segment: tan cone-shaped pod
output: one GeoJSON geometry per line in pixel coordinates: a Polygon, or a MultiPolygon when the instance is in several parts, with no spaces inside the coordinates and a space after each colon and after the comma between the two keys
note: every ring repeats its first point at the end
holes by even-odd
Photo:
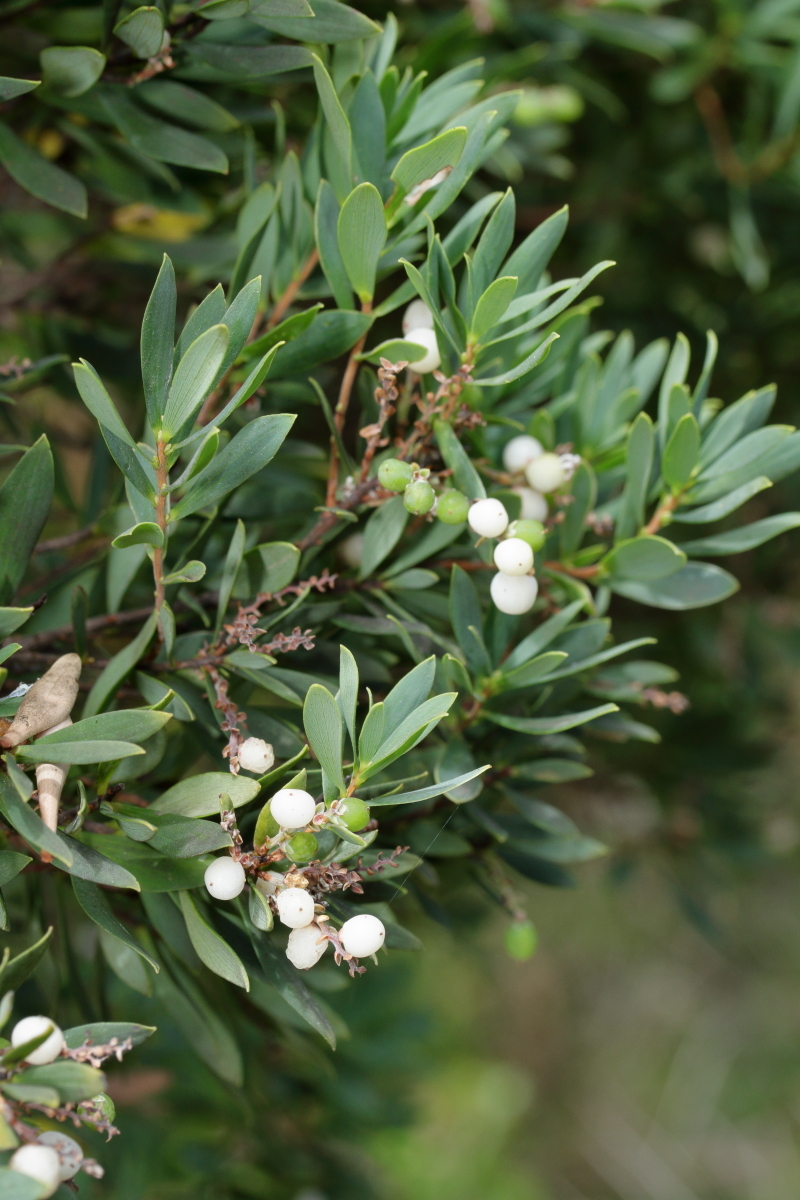
{"type": "MultiPolygon", "coordinates": [[[[38,763],[35,770],[40,815],[43,822],[53,831],[57,830],[60,800],[65,780],[69,770],[69,763],[38,763]]],[[[69,717],[43,732],[45,734],[53,733],[72,724],[72,718],[69,717]]]]}
{"type": "Polygon", "coordinates": [[[12,748],[57,726],[69,716],[76,699],[81,668],[81,659],[77,654],[71,653],[59,658],[40,679],[35,682],[23,698],[14,720],[0,741],[0,747],[12,748]]]}

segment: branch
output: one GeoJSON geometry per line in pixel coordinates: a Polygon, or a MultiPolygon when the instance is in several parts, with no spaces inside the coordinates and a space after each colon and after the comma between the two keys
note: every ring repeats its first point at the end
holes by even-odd
{"type": "Polygon", "coordinates": [[[276,303],[267,323],[267,330],[271,329],[281,321],[285,313],[294,301],[297,292],[315,268],[319,260],[319,254],[316,245],[304,263],[298,276],[292,280],[276,303]]]}

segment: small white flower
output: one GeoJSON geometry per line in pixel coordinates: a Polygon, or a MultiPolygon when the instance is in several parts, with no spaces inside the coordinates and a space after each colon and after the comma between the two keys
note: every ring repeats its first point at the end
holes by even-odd
{"type": "Polygon", "coordinates": [[[559,460],[563,469],[565,482],[571,480],[581,461],[581,456],[571,453],[564,453],[559,456],[559,460]]]}
{"type": "Polygon", "coordinates": [[[256,737],[248,737],[239,748],[238,755],[239,766],[243,769],[260,775],[266,773],[273,767],[275,760],[273,747],[264,740],[256,737]]]}

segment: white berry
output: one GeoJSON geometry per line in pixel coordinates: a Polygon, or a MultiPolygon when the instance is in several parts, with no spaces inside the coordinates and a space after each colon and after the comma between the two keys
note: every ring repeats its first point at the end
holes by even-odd
{"type": "Polygon", "coordinates": [[[426,352],[420,357],[409,363],[412,370],[421,375],[435,370],[440,366],[441,360],[435,331],[431,328],[418,327],[409,331],[405,336],[405,340],[424,347],[426,352]]]}
{"type": "Polygon", "coordinates": [[[567,475],[559,456],[553,453],[546,453],[529,463],[525,470],[526,478],[532,489],[541,493],[548,494],[554,491],[564,483],[567,475]]]}
{"type": "Polygon", "coordinates": [[[503,449],[503,462],[506,470],[512,473],[522,472],[529,463],[543,454],[544,450],[540,442],[535,438],[529,435],[520,435],[511,439],[503,449]]]}
{"type": "Polygon", "coordinates": [[[34,1065],[42,1065],[52,1062],[60,1053],[64,1045],[64,1038],[61,1030],[52,1020],[43,1016],[29,1016],[21,1020],[15,1025],[11,1035],[11,1042],[13,1047],[18,1047],[45,1033],[48,1029],[53,1030],[42,1044],[28,1054],[26,1061],[34,1065]]]}
{"type": "Polygon", "coordinates": [[[492,580],[490,587],[490,591],[493,602],[501,612],[511,615],[520,615],[530,610],[536,599],[538,592],[538,582],[534,576],[526,575],[510,575],[499,571],[492,580]]]}
{"type": "Polygon", "coordinates": [[[60,1167],[59,1177],[62,1182],[73,1178],[80,1168],[84,1158],[83,1150],[77,1142],[66,1134],[56,1130],[47,1130],[39,1135],[38,1140],[39,1144],[51,1147],[58,1155],[60,1167]]]}
{"type": "Polygon", "coordinates": [[[432,312],[422,299],[416,299],[407,306],[402,319],[402,330],[404,338],[408,338],[410,330],[427,329],[433,329],[434,323],[432,312]]]}
{"type": "Polygon", "coordinates": [[[246,880],[245,873],[241,863],[228,856],[215,859],[207,868],[204,875],[205,885],[210,894],[217,900],[231,900],[240,895],[244,888],[246,880]]]}
{"type": "Polygon", "coordinates": [[[499,537],[506,530],[509,520],[508,514],[503,504],[498,499],[482,499],[473,504],[470,508],[468,514],[468,522],[473,531],[481,537],[499,537]]]}
{"type": "Polygon", "coordinates": [[[310,924],[300,928],[294,928],[289,936],[286,952],[287,957],[297,969],[303,970],[310,969],[319,961],[326,951],[328,942],[316,924],[310,924]]]}
{"type": "Polygon", "coordinates": [[[549,510],[547,502],[543,495],[527,487],[519,486],[512,489],[520,498],[521,503],[520,514],[521,519],[544,522],[547,518],[549,510]]]}
{"type": "Polygon", "coordinates": [[[302,888],[290,887],[280,892],[277,896],[277,904],[280,921],[290,929],[298,929],[308,926],[314,918],[314,900],[308,891],[302,888]]]}
{"type": "Polygon", "coordinates": [[[273,747],[261,738],[249,737],[244,741],[239,749],[238,756],[239,765],[243,769],[258,774],[263,774],[267,772],[273,767],[275,760],[273,747]]]}
{"type": "Polygon", "coordinates": [[[61,1181],[59,1156],[53,1147],[29,1142],[16,1150],[8,1164],[11,1170],[34,1179],[45,1188],[44,1196],[50,1196],[56,1191],[61,1181]]]}
{"type": "Polygon", "coordinates": [[[359,958],[366,957],[375,953],[382,947],[385,939],[385,929],[383,923],[372,914],[364,913],[351,918],[343,925],[340,931],[340,939],[347,953],[359,958]]]}
{"type": "Polygon", "coordinates": [[[494,561],[499,571],[512,576],[526,576],[533,566],[533,551],[530,545],[520,538],[511,537],[497,544],[494,554],[494,561]]]}
{"type": "Polygon", "coordinates": [[[315,814],[316,806],[314,799],[308,792],[297,788],[286,788],[278,791],[272,798],[270,805],[270,810],[274,819],[281,828],[291,830],[303,828],[310,823],[315,814]]]}
{"type": "Polygon", "coordinates": [[[337,548],[340,557],[345,565],[356,569],[360,567],[363,555],[364,541],[364,533],[354,533],[340,542],[337,548]]]}

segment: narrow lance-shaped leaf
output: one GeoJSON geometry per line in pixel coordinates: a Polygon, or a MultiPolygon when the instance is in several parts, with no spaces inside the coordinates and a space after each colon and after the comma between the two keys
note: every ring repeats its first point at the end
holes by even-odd
{"type": "Polygon", "coordinates": [[[189,419],[199,410],[215,379],[228,347],[229,331],[226,325],[220,324],[211,327],[191,344],[179,362],[168,395],[162,419],[162,436],[166,440],[178,432],[189,419]]]}
{"type": "Polygon", "coordinates": [[[303,718],[306,734],[312,749],[326,775],[342,792],[346,791],[341,758],[342,754],[342,719],[340,710],[335,700],[326,688],[318,684],[312,684],[307,693],[303,711],[303,718]]]}
{"type": "Polygon", "coordinates": [[[387,233],[382,201],[375,186],[368,182],[360,185],[346,199],[339,214],[337,226],[338,248],[350,283],[363,304],[371,302],[374,292],[378,261],[386,241],[387,233]]]}
{"type": "Polygon", "coordinates": [[[143,318],[140,344],[142,377],[149,423],[153,429],[157,429],[164,411],[172,373],[174,333],[176,308],[176,287],[174,269],[170,258],[165,254],[143,318]]]}

